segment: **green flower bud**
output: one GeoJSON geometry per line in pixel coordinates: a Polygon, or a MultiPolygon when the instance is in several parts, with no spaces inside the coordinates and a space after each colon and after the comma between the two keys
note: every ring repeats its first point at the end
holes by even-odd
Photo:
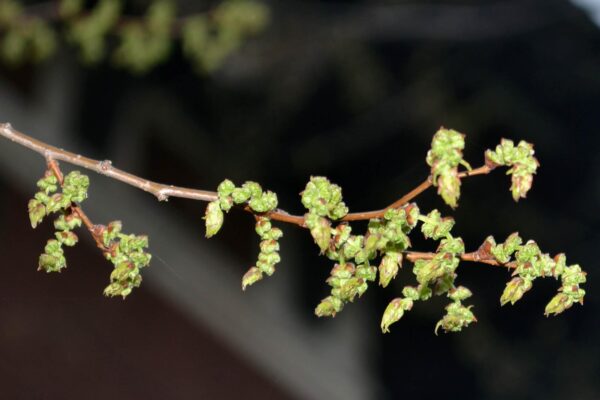
{"type": "Polygon", "coordinates": [[[239,188],[235,188],[232,193],[231,196],[233,200],[236,204],[242,204],[249,200],[251,197],[252,193],[250,189],[246,187],[243,187],[239,188]]]}
{"type": "Polygon", "coordinates": [[[465,307],[459,302],[452,302],[446,308],[446,315],[436,324],[435,331],[436,336],[439,328],[443,328],[445,332],[456,332],[461,330],[477,320],[474,315],[470,310],[471,306],[465,307]]]}
{"type": "Polygon", "coordinates": [[[514,200],[517,201],[521,198],[524,198],[531,187],[534,175],[540,164],[534,156],[533,145],[522,140],[515,148],[513,140],[502,139],[501,143],[497,146],[495,151],[490,150],[486,151],[486,164],[493,166],[511,166],[506,174],[512,175],[511,190],[514,200]]]}
{"type": "Polygon", "coordinates": [[[275,240],[262,240],[260,244],[260,248],[262,253],[266,253],[267,254],[275,252],[278,252],[280,248],[279,243],[275,240]]]}
{"type": "Polygon", "coordinates": [[[562,275],[566,267],[566,255],[562,253],[561,254],[557,254],[554,258],[555,265],[554,266],[552,272],[552,276],[556,278],[557,278],[562,275]]]}
{"type": "Polygon", "coordinates": [[[492,244],[490,251],[494,257],[497,261],[504,264],[509,262],[514,252],[518,250],[521,246],[522,242],[521,238],[517,232],[510,234],[503,244],[498,245],[492,244]]]}
{"type": "Polygon", "coordinates": [[[387,333],[390,332],[389,327],[394,323],[398,321],[403,316],[405,311],[412,309],[413,304],[413,300],[408,298],[396,298],[389,303],[386,309],[383,314],[380,326],[383,333],[387,333]]]}
{"type": "Polygon", "coordinates": [[[273,228],[267,232],[264,237],[264,239],[269,240],[279,240],[283,235],[283,231],[278,228],[273,228]]]}
{"type": "Polygon", "coordinates": [[[321,250],[321,253],[323,253],[329,248],[331,237],[331,222],[326,218],[317,216],[317,215],[309,213],[305,217],[306,224],[309,228],[312,236],[315,242],[321,250]]]}
{"type": "Polygon", "coordinates": [[[331,276],[337,278],[346,279],[350,278],[354,275],[356,270],[354,264],[350,263],[345,263],[343,264],[335,264],[330,273],[331,276]]]}
{"type": "Polygon", "coordinates": [[[502,295],[500,301],[502,306],[509,302],[513,305],[522,298],[522,297],[527,291],[531,289],[532,285],[531,280],[519,277],[515,277],[509,282],[508,282],[502,295]]]}
{"type": "Polygon", "coordinates": [[[320,304],[316,307],[315,311],[315,315],[319,317],[323,317],[328,316],[335,317],[335,315],[341,311],[343,307],[343,302],[339,299],[333,296],[328,296],[320,302],[320,304]]]}
{"type": "Polygon", "coordinates": [[[437,250],[437,252],[443,253],[441,252],[449,253],[455,255],[459,255],[465,253],[465,248],[463,240],[460,238],[447,237],[447,238],[441,240],[440,244],[437,250]]]}
{"type": "Polygon", "coordinates": [[[333,288],[331,294],[345,302],[352,302],[356,295],[360,295],[367,289],[364,287],[365,281],[363,278],[354,277],[347,279],[338,281],[340,286],[333,288]]]}
{"type": "Polygon", "coordinates": [[[55,235],[58,241],[67,246],[73,246],[78,242],[78,238],[76,234],[71,231],[59,231],[61,232],[56,232],[55,235]]]}
{"type": "Polygon", "coordinates": [[[346,224],[339,224],[336,228],[332,229],[331,233],[333,237],[332,242],[337,250],[350,238],[351,231],[351,227],[346,224]]]}
{"type": "Polygon", "coordinates": [[[220,196],[218,201],[219,203],[219,207],[220,207],[222,211],[227,212],[233,207],[234,203],[234,202],[231,196],[223,197],[220,196]]]}
{"type": "Polygon", "coordinates": [[[206,210],[205,215],[206,237],[209,238],[215,235],[219,231],[222,226],[224,218],[224,214],[219,205],[219,201],[213,201],[208,204],[206,210]]]}
{"type": "Polygon", "coordinates": [[[462,301],[472,296],[472,292],[467,288],[463,286],[459,286],[449,291],[448,297],[453,300],[456,301],[462,301]]]}
{"type": "Polygon", "coordinates": [[[454,288],[454,282],[456,278],[456,274],[452,273],[444,273],[443,275],[435,279],[434,282],[433,294],[437,296],[441,295],[448,292],[454,288]]]}
{"type": "Polygon", "coordinates": [[[366,264],[362,264],[356,267],[356,274],[355,272],[356,277],[364,279],[366,281],[373,281],[376,279],[377,273],[377,268],[374,266],[370,266],[366,264]]]}
{"type": "Polygon", "coordinates": [[[364,238],[362,235],[353,235],[348,238],[347,242],[343,245],[343,253],[346,258],[349,259],[353,258],[361,251],[364,238]]]}
{"type": "Polygon", "coordinates": [[[261,270],[256,267],[251,267],[244,275],[242,279],[242,290],[244,290],[245,291],[247,287],[252,285],[263,278],[263,274],[261,270]]]}
{"type": "Polygon", "coordinates": [[[391,251],[385,254],[380,263],[379,268],[379,284],[383,287],[387,287],[390,281],[395,278],[402,263],[403,256],[402,253],[391,251]]]}
{"type": "Polygon", "coordinates": [[[270,191],[266,191],[259,196],[253,196],[248,204],[252,210],[259,213],[263,213],[268,212],[273,210],[277,207],[278,203],[276,194],[270,191]]]}
{"type": "Polygon", "coordinates": [[[557,315],[563,312],[572,306],[573,302],[571,298],[567,294],[563,293],[559,293],[552,298],[550,302],[546,305],[545,310],[545,315],[548,316],[551,314],[557,315]]]}
{"type": "Polygon", "coordinates": [[[586,274],[581,268],[578,264],[577,264],[564,268],[562,276],[562,282],[563,286],[569,286],[578,285],[586,282],[586,274]]]}
{"type": "Polygon", "coordinates": [[[444,275],[445,271],[441,264],[439,259],[435,259],[429,260],[417,260],[414,265],[413,271],[416,277],[417,281],[421,284],[427,284],[432,281],[444,275]]]}
{"type": "Polygon", "coordinates": [[[405,286],[402,291],[403,296],[414,301],[416,301],[420,299],[420,297],[419,292],[417,288],[412,286],[405,286]]]}
{"type": "Polygon", "coordinates": [[[331,184],[327,178],[323,177],[312,177],[301,194],[301,199],[302,203],[311,213],[321,217],[327,217],[335,220],[340,219],[348,213],[348,209],[342,201],[342,193],[341,188],[337,185],[331,184]]]}
{"type": "Polygon", "coordinates": [[[260,217],[257,219],[256,226],[256,233],[263,239],[272,228],[272,226],[269,218],[265,217],[260,217]]]}
{"type": "Polygon", "coordinates": [[[421,228],[422,232],[426,238],[430,238],[436,240],[438,240],[449,235],[450,232],[455,223],[453,219],[449,217],[441,218],[440,212],[436,209],[435,209],[426,216],[421,216],[420,219],[424,222],[421,228]]]}
{"type": "Polygon", "coordinates": [[[462,151],[464,148],[464,135],[456,131],[442,128],[440,128],[433,137],[431,150],[428,152],[426,160],[431,169],[432,181],[434,186],[438,187],[438,192],[447,204],[453,208],[457,206],[457,202],[460,195],[460,180],[457,167],[460,164],[466,165],[470,170],[470,166],[463,160],[462,151]]]}
{"type": "Polygon", "coordinates": [[[87,192],[89,185],[89,178],[78,171],[73,171],[65,176],[63,183],[63,193],[69,198],[69,202],[73,201],[78,203],[84,201],[87,197],[87,192]]]}
{"type": "Polygon", "coordinates": [[[42,190],[46,195],[56,192],[58,189],[58,180],[54,174],[50,171],[47,171],[45,176],[37,182],[38,188],[42,190]]]}
{"type": "Polygon", "coordinates": [[[36,228],[38,224],[40,224],[43,220],[46,215],[46,207],[37,200],[35,199],[31,199],[28,204],[28,208],[29,216],[32,228],[36,228]]]}
{"type": "Polygon", "coordinates": [[[231,195],[235,189],[235,185],[231,180],[227,179],[220,183],[217,190],[219,197],[227,197],[231,195]]]}
{"type": "Polygon", "coordinates": [[[250,193],[250,197],[254,198],[256,197],[260,197],[262,194],[262,189],[261,185],[255,182],[249,181],[248,181],[243,184],[242,188],[246,190],[250,193]]]}

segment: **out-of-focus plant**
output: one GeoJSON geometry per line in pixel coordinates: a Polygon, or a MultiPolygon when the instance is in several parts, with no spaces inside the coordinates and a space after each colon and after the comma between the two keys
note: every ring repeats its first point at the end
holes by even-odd
{"type": "Polygon", "coordinates": [[[1,0],[0,5],[0,56],[5,63],[15,66],[44,61],[56,51],[60,33],[64,33],[65,40],[77,48],[82,61],[87,64],[97,63],[108,57],[118,66],[137,74],[145,73],[167,60],[171,54],[175,43],[179,43],[185,54],[199,72],[210,72],[220,67],[227,57],[238,49],[248,39],[265,29],[269,21],[269,10],[264,4],[256,0],[224,0],[212,9],[200,14],[181,16],[177,14],[176,3],[171,0],[153,0],[148,6],[144,15],[125,15],[124,10],[126,3],[120,0],[98,0],[90,6],[82,0],[62,0],[45,15],[28,14],[26,7],[16,0],[1,0]]]}
{"type": "Polygon", "coordinates": [[[349,303],[362,296],[373,282],[387,288],[407,260],[411,263],[415,284],[402,287],[401,295],[390,302],[381,318],[381,328],[384,333],[418,302],[445,295],[450,301],[435,328],[450,332],[459,331],[476,321],[471,305],[464,304],[472,295],[471,290],[457,283],[458,269],[462,262],[477,262],[510,270],[512,276],[500,298],[501,304],[516,304],[531,287],[535,279],[548,277],[561,281],[558,293],[546,306],[545,315],[560,314],[577,302],[583,304],[585,292],[580,286],[586,281],[586,274],[579,265],[567,265],[565,254],[553,256],[543,253],[533,240],[524,241],[518,233],[513,233],[501,244],[489,235],[476,251],[466,252],[464,241],[453,232],[454,220],[435,209],[424,213],[412,200],[433,185],[446,203],[453,208],[458,205],[462,178],[487,174],[499,167],[507,167],[511,180],[510,192],[516,201],[527,196],[539,165],[531,144],[521,140],[517,145],[504,138],[495,149],[486,151],[484,165],[474,169],[463,159],[464,135],[454,130],[442,128],[434,135],[426,160],[431,173],[425,181],[392,204],[380,210],[350,213],[343,199],[341,188],[324,177],[311,177],[300,197],[306,212],[303,216],[292,215],[279,208],[276,194],[251,181],[238,185],[225,179],[214,192],[170,186],[148,181],[113,167],[110,162],[93,160],[37,141],[5,124],[0,126],[0,135],[45,156],[49,168],[38,184],[39,191],[29,203],[29,215],[34,229],[47,215],[56,214],[55,237],[49,240],[39,261],[39,269],[49,272],[59,272],[67,266],[63,248],[78,243],[74,228],[86,226],[105,257],[115,265],[105,295],[127,297],[141,282],[140,271],[149,264],[151,257],[145,250],[149,241],[146,237],[121,233],[121,225],[117,220],[105,225],[94,225],[80,207],[87,196],[89,178],[76,171],[63,177],[57,161],[62,161],[92,170],[149,192],[162,201],[174,196],[209,202],[204,215],[206,238],[216,235],[223,226],[225,215],[235,206],[255,215],[257,235],[261,238],[258,259],[242,278],[242,290],[275,273],[276,265],[281,262],[279,240],[284,233],[273,225],[275,221],[297,225],[308,230],[321,254],[332,261],[333,267],[326,282],[331,288],[330,294],[317,305],[314,313],[319,317],[336,315],[349,303]],[[418,229],[426,239],[437,242],[436,252],[413,251],[410,238],[418,229]],[[365,231],[356,232],[351,224],[355,221],[369,221],[365,231]]]}

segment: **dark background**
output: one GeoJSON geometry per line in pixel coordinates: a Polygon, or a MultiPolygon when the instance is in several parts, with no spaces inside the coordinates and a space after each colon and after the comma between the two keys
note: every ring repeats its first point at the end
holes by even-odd
{"type": "MultiPolygon", "coordinates": [[[[451,211],[431,189],[417,200],[422,210],[439,209],[457,220],[455,231],[472,251],[491,233],[500,240],[513,231],[536,240],[545,253],[566,252],[569,262],[581,264],[588,273],[586,304],[555,318],[543,318],[543,309],[559,285],[550,279],[536,281],[532,290],[516,306],[499,307],[499,298],[510,273],[480,264],[463,264],[457,280],[474,291],[472,301],[479,322],[461,333],[435,336],[432,330],[443,312],[444,298],[419,304],[385,335],[378,333],[383,308],[411,279],[409,265],[387,290],[372,286],[365,296],[333,320],[318,320],[311,312],[325,294],[330,261],[318,257],[309,234],[287,225],[282,246],[291,246],[275,275],[251,288],[257,292],[284,274],[294,301],[288,311],[318,335],[359,312],[368,315],[358,329],[365,330],[369,341],[366,370],[379,388],[368,398],[557,399],[600,399],[599,296],[596,289],[600,186],[599,180],[600,32],[588,15],[569,1],[356,1],[271,1],[271,23],[267,31],[247,44],[212,75],[197,75],[177,49],[168,62],[141,78],[103,64],[91,68],[78,65],[73,49],[66,46],[46,65],[0,69],[0,78],[22,103],[36,103],[38,75],[58,61],[77,70],[66,126],[96,159],[128,153],[113,146],[128,112],[137,112],[125,130],[132,138],[129,144],[144,151],[133,172],[162,182],[213,190],[222,179],[255,180],[278,193],[281,206],[294,214],[303,212],[297,195],[311,175],[324,175],[343,187],[346,203],[355,211],[382,208],[422,181],[428,173],[424,158],[434,132],[442,125],[467,133],[466,157],[475,167],[482,163],[484,149],[495,146],[502,137],[532,141],[541,165],[528,198],[515,205],[508,190],[510,180],[501,171],[464,181],[459,209],[451,211]]],[[[91,398],[303,398],[283,383],[274,381],[250,360],[235,353],[221,337],[189,321],[189,317],[145,285],[125,303],[100,297],[97,283],[106,280],[106,264],[89,242],[68,255],[69,270],[57,277],[35,273],[36,259],[50,230],[30,232],[25,207],[28,196],[5,172],[0,181],[2,277],[0,281],[0,384],[4,398],[44,399],[91,398]]],[[[257,253],[251,218],[235,211],[227,217],[224,231],[208,244],[232,253],[240,262],[233,266],[240,277],[257,253]]],[[[200,205],[174,199],[169,204],[171,216],[203,233],[200,205]]],[[[16,124],[28,116],[0,113],[0,120],[16,124]]],[[[415,237],[414,248],[426,251],[434,245],[415,237]]],[[[165,267],[155,260],[152,269],[165,267]]]]}

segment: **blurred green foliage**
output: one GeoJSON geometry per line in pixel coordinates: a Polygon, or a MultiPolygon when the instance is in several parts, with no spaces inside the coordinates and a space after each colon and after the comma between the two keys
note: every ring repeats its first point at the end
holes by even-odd
{"type": "Polygon", "coordinates": [[[269,10],[264,4],[253,0],[224,0],[211,10],[199,15],[178,16],[175,2],[170,0],[155,0],[148,6],[144,15],[138,16],[123,15],[126,3],[121,0],[99,0],[88,8],[82,0],[61,0],[55,14],[42,17],[28,14],[26,9],[18,0],[1,0],[0,5],[0,57],[7,65],[18,66],[28,63],[37,63],[47,59],[55,52],[59,39],[57,32],[63,32],[67,42],[78,49],[80,58],[86,64],[96,64],[108,58],[118,67],[123,68],[135,74],[144,74],[169,59],[175,43],[180,43],[185,55],[200,73],[212,72],[221,66],[228,56],[240,48],[246,39],[263,31],[269,22],[269,10]]]}

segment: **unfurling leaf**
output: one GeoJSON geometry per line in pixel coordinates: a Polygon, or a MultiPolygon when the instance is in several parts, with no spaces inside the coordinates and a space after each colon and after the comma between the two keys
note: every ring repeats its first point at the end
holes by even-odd
{"type": "Polygon", "coordinates": [[[215,235],[219,231],[222,226],[224,218],[223,210],[222,212],[218,201],[213,201],[208,204],[206,210],[205,215],[206,237],[209,238],[215,235]]]}

